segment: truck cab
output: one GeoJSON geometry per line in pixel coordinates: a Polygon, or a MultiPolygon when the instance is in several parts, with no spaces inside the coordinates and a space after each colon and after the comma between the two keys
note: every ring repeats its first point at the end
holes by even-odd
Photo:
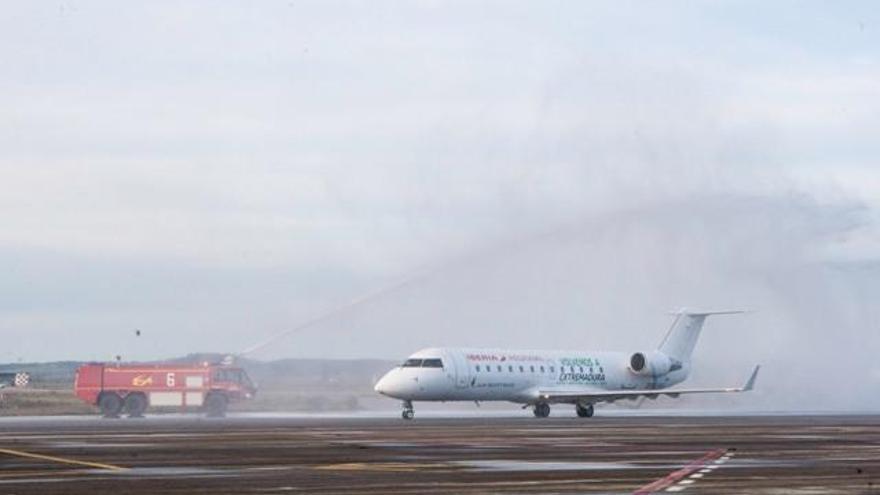
{"type": "Polygon", "coordinates": [[[244,369],[230,366],[218,366],[213,369],[211,380],[212,388],[225,393],[238,399],[244,400],[254,398],[257,392],[257,388],[244,369]]]}

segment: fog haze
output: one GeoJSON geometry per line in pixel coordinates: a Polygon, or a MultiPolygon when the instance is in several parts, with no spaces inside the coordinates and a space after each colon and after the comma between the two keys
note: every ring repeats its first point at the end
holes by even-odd
{"type": "Polygon", "coordinates": [[[681,307],[752,310],[744,316],[710,318],[697,349],[694,383],[738,383],[756,362],[765,364],[759,396],[779,407],[877,408],[879,403],[853,381],[880,384],[878,309],[880,80],[878,12],[873,3],[778,2],[598,3],[580,2],[262,2],[148,3],[121,7],[113,2],[20,3],[6,7],[0,22],[0,103],[5,117],[0,132],[0,329],[6,340],[0,361],[75,359],[153,359],[202,351],[236,352],[369,292],[409,280],[404,286],[278,340],[252,357],[401,358],[419,348],[433,345],[641,350],[657,346],[671,320],[666,311],[681,307]]]}

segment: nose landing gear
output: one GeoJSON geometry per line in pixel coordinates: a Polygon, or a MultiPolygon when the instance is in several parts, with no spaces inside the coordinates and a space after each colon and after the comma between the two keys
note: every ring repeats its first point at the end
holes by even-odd
{"type": "Polygon", "coordinates": [[[413,406],[411,401],[404,401],[403,404],[402,418],[406,420],[412,420],[414,416],[414,411],[413,406]]]}

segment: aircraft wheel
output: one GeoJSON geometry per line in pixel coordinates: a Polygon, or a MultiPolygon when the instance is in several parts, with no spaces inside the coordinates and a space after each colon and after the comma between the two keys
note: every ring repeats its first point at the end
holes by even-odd
{"type": "Polygon", "coordinates": [[[545,403],[539,403],[535,405],[533,413],[537,417],[541,418],[545,418],[549,416],[550,412],[550,408],[549,404],[545,403]]]}
{"type": "Polygon", "coordinates": [[[594,413],[594,408],[591,404],[585,407],[578,404],[576,407],[576,412],[579,417],[592,417],[594,413]]]}
{"type": "Polygon", "coordinates": [[[413,419],[414,415],[414,410],[410,409],[405,409],[402,413],[402,418],[406,420],[409,420],[413,419]]]}

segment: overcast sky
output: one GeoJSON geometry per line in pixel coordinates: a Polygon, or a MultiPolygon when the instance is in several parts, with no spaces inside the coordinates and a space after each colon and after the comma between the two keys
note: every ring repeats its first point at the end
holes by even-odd
{"type": "MultiPolygon", "coordinates": [[[[701,341],[702,360],[726,360],[735,369],[791,351],[778,367],[848,356],[854,349],[880,345],[876,302],[880,196],[880,12],[874,2],[201,2],[63,2],[6,2],[0,17],[0,302],[0,361],[67,359],[152,359],[203,350],[235,352],[369,291],[419,273],[418,281],[317,327],[280,340],[260,356],[399,357],[427,345],[642,348],[655,346],[669,323],[665,311],[682,305],[746,306],[758,312],[739,320],[727,319],[701,341]]],[[[866,352],[848,366],[880,376],[866,352]]]]}

